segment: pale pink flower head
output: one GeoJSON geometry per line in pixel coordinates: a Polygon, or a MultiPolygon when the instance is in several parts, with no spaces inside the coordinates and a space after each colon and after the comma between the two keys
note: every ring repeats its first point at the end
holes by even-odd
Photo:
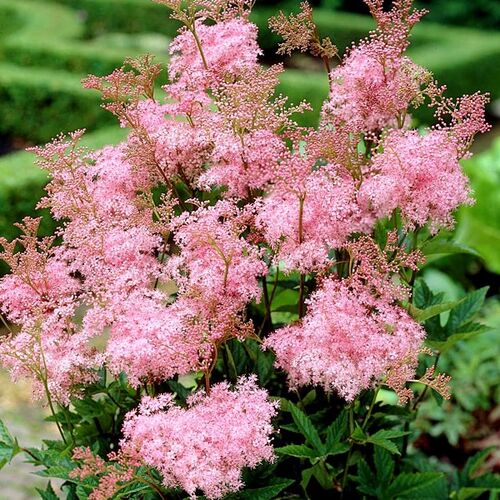
{"type": "Polygon", "coordinates": [[[404,309],[383,299],[374,297],[369,289],[361,282],[331,278],[323,283],[320,289],[313,294],[308,302],[308,311],[301,324],[284,327],[274,332],[265,340],[265,346],[273,349],[276,355],[276,366],[287,372],[290,386],[320,385],[328,392],[333,390],[348,401],[352,401],[361,390],[369,388],[375,380],[386,376],[390,368],[412,353],[417,351],[426,333],[421,326],[412,319],[404,309]]]}
{"type": "Polygon", "coordinates": [[[215,144],[211,159],[211,166],[200,178],[199,184],[203,187],[208,188],[212,186],[223,186],[227,188],[226,194],[228,197],[247,198],[260,189],[266,188],[274,177],[278,163],[285,153],[285,146],[283,140],[276,134],[268,130],[258,130],[246,135],[244,139],[228,131],[214,132],[213,140],[215,144]]]}
{"type": "Polygon", "coordinates": [[[171,398],[162,397],[157,402],[148,398],[137,412],[129,413],[123,427],[122,449],[133,449],[147,465],[157,468],[162,475],[166,487],[182,487],[193,499],[199,489],[210,499],[218,499],[243,487],[241,475],[243,466],[253,468],[263,461],[272,461],[274,456],[271,440],[273,430],[271,419],[276,415],[277,403],[270,402],[267,392],[257,386],[255,377],[240,378],[234,390],[225,382],[213,386],[209,395],[199,393],[189,399],[187,408],[176,407],[171,398]]]}
{"type": "Polygon", "coordinates": [[[331,72],[331,82],[330,95],[323,108],[323,119],[326,123],[331,120],[355,132],[370,131],[376,131],[388,126],[397,126],[400,119],[399,126],[408,125],[404,118],[406,111],[411,104],[417,105],[421,102],[422,96],[421,88],[429,78],[428,72],[405,57],[394,59],[389,58],[385,55],[374,50],[369,50],[371,45],[363,45],[351,51],[343,63],[331,72]]]}
{"type": "Polygon", "coordinates": [[[193,33],[186,29],[181,30],[180,34],[173,40],[170,46],[171,61],[169,67],[169,77],[173,84],[167,86],[168,91],[176,98],[181,97],[185,91],[203,91],[216,86],[223,81],[225,77],[233,78],[238,76],[242,71],[255,68],[257,64],[257,58],[261,52],[257,44],[257,26],[242,19],[237,18],[222,21],[210,26],[199,20],[195,21],[195,29],[204,56],[202,56],[193,33]],[[239,51],[235,56],[235,47],[239,51]]]}
{"type": "Polygon", "coordinates": [[[258,277],[266,273],[267,267],[260,257],[259,249],[245,240],[243,234],[248,226],[250,211],[239,209],[232,201],[220,201],[214,206],[202,207],[190,214],[185,214],[174,221],[173,225],[177,226],[175,241],[181,249],[180,257],[171,260],[170,267],[175,270],[175,277],[182,290],[194,287],[204,294],[204,301],[214,297],[225,296],[233,300],[236,308],[240,308],[250,300],[260,298],[260,289],[258,283],[258,277]]]}
{"type": "Polygon", "coordinates": [[[471,203],[468,181],[459,164],[457,146],[445,131],[436,130],[422,136],[416,131],[391,131],[383,142],[383,151],[375,155],[360,190],[360,201],[378,217],[389,216],[396,208],[400,208],[405,224],[412,229],[423,226],[429,221],[431,231],[435,232],[442,226],[449,227],[453,225],[452,213],[460,204],[471,203]]]}
{"type": "Polygon", "coordinates": [[[310,163],[301,161],[300,165],[306,166],[302,172],[295,160],[292,165],[296,166],[295,172],[286,170],[289,164],[283,164],[282,178],[263,201],[256,220],[266,239],[276,253],[276,258],[284,263],[285,269],[289,271],[296,269],[305,273],[320,269],[327,263],[329,253],[331,249],[343,245],[351,233],[360,230],[366,226],[356,203],[356,185],[351,176],[346,175],[334,165],[326,165],[313,171],[310,163]]]}
{"type": "Polygon", "coordinates": [[[153,382],[167,380],[178,374],[185,374],[199,368],[200,357],[203,351],[203,337],[194,335],[189,326],[189,313],[177,303],[168,306],[161,302],[159,297],[151,297],[135,294],[120,303],[121,310],[117,308],[116,318],[111,327],[109,340],[106,349],[106,355],[110,370],[117,374],[124,372],[132,386],[137,387],[142,381],[153,382]]]}

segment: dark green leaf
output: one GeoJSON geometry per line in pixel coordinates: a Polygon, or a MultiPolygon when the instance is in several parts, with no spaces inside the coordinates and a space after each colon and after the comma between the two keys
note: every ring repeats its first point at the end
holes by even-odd
{"type": "Polygon", "coordinates": [[[473,318],[480,310],[484,302],[488,287],[484,287],[468,294],[460,301],[458,305],[451,310],[446,327],[449,332],[453,333],[461,326],[473,318]]]}
{"type": "Polygon", "coordinates": [[[390,453],[383,448],[375,445],[374,454],[374,462],[377,474],[377,478],[380,482],[384,486],[388,484],[392,477],[394,471],[394,467],[395,463],[390,453]]]}
{"type": "Polygon", "coordinates": [[[362,443],[366,442],[367,438],[366,434],[356,422],[356,426],[354,430],[351,435],[351,438],[356,441],[362,443]]]}
{"type": "Polygon", "coordinates": [[[348,424],[347,413],[345,410],[342,410],[338,417],[335,420],[327,429],[326,436],[326,448],[327,452],[331,449],[342,440],[346,437],[348,428],[348,424]]]}
{"type": "MultiPolygon", "coordinates": [[[[397,476],[388,489],[386,493],[388,498],[419,498],[418,493],[428,488],[432,485],[442,480],[444,474],[433,472],[425,472],[423,473],[404,473],[397,476]]],[[[430,499],[435,497],[426,497],[430,499]]]]}
{"type": "Polygon", "coordinates": [[[282,447],[276,448],[275,451],[280,455],[284,455],[296,457],[301,458],[314,458],[318,457],[318,452],[312,449],[305,445],[295,445],[291,444],[293,445],[289,445],[282,447]]]}
{"type": "Polygon", "coordinates": [[[373,473],[365,460],[362,458],[358,461],[357,470],[356,482],[358,482],[362,488],[362,491],[366,493],[373,493],[373,490],[378,486],[377,479],[373,473]]]}
{"type": "Polygon", "coordinates": [[[491,453],[494,449],[494,447],[489,447],[483,450],[482,450],[471,457],[466,462],[462,471],[461,476],[463,480],[472,479],[486,459],[491,453]]]}
{"type": "Polygon", "coordinates": [[[446,311],[450,310],[457,306],[461,301],[452,301],[450,302],[445,302],[427,307],[424,309],[420,309],[416,307],[410,305],[409,311],[413,318],[418,322],[423,322],[446,311]]]}
{"type": "Polygon", "coordinates": [[[414,306],[420,309],[424,309],[431,306],[441,303],[444,295],[441,293],[435,295],[430,289],[427,284],[422,278],[418,278],[415,283],[413,291],[413,302],[414,306]]]}
{"type": "Polygon", "coordinates": [[[290,409],[292,417],[300,432],[313,447],[316,450],[322,454],[324,453],[324,446],[321,440],[318,432],[307,415],[298,408],[295,405],[291,404],[290,409]]]}
{"type": "Polygon", "coordinates": [[[42,500],[58,500],[58,498],[55,492],[52,487],[52,486],[49,480],[49,483],[47,484],[47,488],[44,491],[38,488],[36,488],[36,490],[39,494],[42,500]]]}
{"type": "Polygon", "coordinates": [[[395,443],[390,440],[401,437],[409,433],[407,432],[392,430],[381,430],[376,433],[368,437],[366,441],[383,448],[394,454],[400,454],[399,450],[395,443]]]}
{"type": "Polygon", "coordinates": [[[477,251],[470,247],[461,243],[450,240],[434,239],[423,245],[422,252],[427,256],[431,255],[444,254],[467,254],[472,255],[476,257],[480,257],[480,255],[477,251]]]}
{"type": "Polygon", "coordinates": [[[225,497],[226,500],[271,500],[275,498],[279,493],[292,484],[294,481],[289,479],[279,478],[279,483],[274,484],[267,486],[255,489],[250,489],[239,492],[225,497]]]}

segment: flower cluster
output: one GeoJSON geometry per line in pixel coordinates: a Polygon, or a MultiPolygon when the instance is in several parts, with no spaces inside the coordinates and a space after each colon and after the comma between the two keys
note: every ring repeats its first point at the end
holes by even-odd
{"type": "MultiPolygon", "coordinates": [[[[362,239],[348,247],[354,272],[347,278],[328,277],[308,300],[308,312],[300,323],[276,330],[265,340],[265,347],[274,349],[277,359],[277,365],[288,373],[290,385],[294,387],[312,384],[321,386],[328,392],[334,390],[350,402],[362,390],[370,386],[372,382],[382,378],[403,359],[415,358],[426,332],[395,300],[407,297],[407,290],[392,281],[392,273],[402,264],[415,269],[418,257],[405,254],[399,263],[388,263],[372,240],[362,239]]],[[[390,243],[386,249],[392,248],[390,243]]]]}
{"type": "Polygon", "coordinates": [[[162,473],[164,484],[170,487],[182,487],[193,499],[197,490],[201,490],[210,499],[220,498],[232,491],[238,490],[242,486],[241,471],[243,467],[254,467],[263,460],[272,461],[274,457],[270,436],[273,430],[271,419],[276,413],[278,403],[269,402],[267,392],[257,386],[255,378],[241,378],[233,391],[226,382],[214,385],[209,396],[199,393],[192,397],[186,409],[176,406],[168,395],[155,399],[144,399],[138,411],[129,415],[124,426],[124,439],[121,446],[130,453],[132,449],[142,462],[156,468],[162,473]]]}

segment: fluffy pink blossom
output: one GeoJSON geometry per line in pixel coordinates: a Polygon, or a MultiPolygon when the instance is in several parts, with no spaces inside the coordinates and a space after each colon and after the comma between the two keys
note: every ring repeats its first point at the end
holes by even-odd
{"type": "Polygon", "coordinates": [[[204,24],[199,20],[195,21],[194,25],[200,48],[197,44],[195,37],[191,31],[183,29],[170,45],[171,60],[169,67],[170,80],[175,83],[168,86],[169,92],[175,97],[181,96],[185,90],[202,91],[212,87],[222,81],[226,75],[233,78],[239,75],[243,70],[256,67],[257,59],[261,52],[257,44],[257,26],[242,19],[229,19],[210,26],[204,24]],[[238,52],[235,58],[235,47],[237,47],[238,52]]]}
{"type": "Polygon", "coordinates": [[[204,300],[223,295],[234,301],[237,310],[252,299],[259,299],[260,291],[257,278],[267,273],[267,265],[262,261],[259,249],[245,240],[243,233],[247,228],[251,215],[249,211],[240,209],[231,201],[219,201],[216,205],[200,208],[191,214],[185,213],[174,221],[172,225],[177,226],[175,241],[181,250],[180,256],[170,259],[170,268],[174,270],[174,276],[181,287],[181,291],[194,288],[203,294],[204,300]]]}
{"type": "Polygon", "coordinates": [[[421,135],[416,131],[391,131],[383,143],[383,151],[375,155],[360,190],[360,199],[379,217],[389,216],[399,206],[406,225],[411,228],[422,226],[429,222],[431,230],[435,233],[440,226],[451,226],[453,222],[452,213],[459,205],[471,202],[468,182],[459,165],[457,147],[445,131],[432,131],[425,135],[421,135]]]}
{"type": "Polygon", "coordinates": [[[342,246],[350,234],[368,226],[357,206],[355,182],[352,177],[344,175],[336,166],[328,165],[313,171],[308,161],[294,160],[292,164],[297,167],[294,177],[288,169],[290,164],[282,165],[282,178],[271,191],[269,196],[264,199],[256,219],[258,226],[262,228],[266,240],[276,252],[277,259],[283,261],[286,270],[297,269],[304,273],[319,269],[324,265],[332,248],[342,246]],[[298,162],[305,170],[299,174],[298,162]]]}
{"type": "Polygon", "coordinates": [[[189,400],[187,409],[176,406],[169,395],[162,396],[155,400],[144,398],[138,412],[129,413],[123,428],[124,438],[121,444],[126,450],[132,447],[144,463],[159,470],[167,487],[182,487],[193,499],[199,489],[210,499],[219,498],[242,487],[241,472],[243,467],[255,467],[262,461],[272,461],[274,456],[271,440],[272,429],[271,420],[276,413],[277,404],[269,401],[267,392],[257,386],[255,377],[240,379],[234,391],[224,382],[213,386],[209,396],[198,393],[189,400]]]}
{"type": "Polygon", "coordinates": [[[133,295],[120,304],[121,308],[116,314],[117,318],[112,324],[106,352],[110,370],[118,374],[122,371],[126,374],[131,385],[136,386],[145,381],[151,382],[167,380],[177,374],[185,374],[199,368],[199,363],[203,353],[204,338],[200,335],[195,335],[189,327],[190,317],[185,309],[177,302],[169,306],[152,297],[133,295]]]}
{"type": "Polygon", "coordinates": [[[201,177],[199,182],[202,187],[218,186],[226,186],[228,196],[243,198],[249,197],[252,192],[266,187],[275,176],[278,163],[284,154],[285,150],[284,142],[274,132],[267,130],[258,130],[241,138],[226,130],[215,134],[213,139],[215,145],[211,158],[211,166],[201,177]]]}
{"type": "Polygon", "coordinates": [[[405,57],[396,59],[384,58],[382,54],[374,54],[365,45],[353,50],[342,64],[333,70],[331,74],[331,84],[329,100],[325,104],[323,110],[326,121],[333,117],[334,123],[340,123],[351,130],[358,132],[379,130],[387,126],[396,126],[398,119],[403,124],[407,109],[412,103],[417,103],[421,97],[421,87],[428,79],[428,72],[405,57]]]}
{"type": "MultiPolygon", "coordinates": [[[[139,149],[139,155],[145,146],[151,149],[155,171],[143,173],[164,183],[166,179],[170,182],[183,181],[189,185],[195,182],[209,158],[213,146],[209,127],[198,126],[190,114],[191,121],[176,119],[177,105],[162,105],[150,99],[138,103],[136,107],[131,113],[135,120],[136,127],[140,131],[138,135],[132,134],[128,140],[129,150],[139,149]],[[144,134],[148,138],[144,145],[144,134]],[[161,170],[160,176],[157,171],[161,170]]],[[[195,117],[201,113],[199,109],[194,112],[195,117]]]]}
{"type": "Polygon", "coordinates": [[[398,306],[376,297],[360,282],[329,278],[308,300],[308,311],[302,323],[282,328],[271,334],[265,341],[265,346],[273,349],[277,356],[276,366],[287,371],[290,386],[320,385],[327,391],[333,390],[350,402],[360,391],[369,387],[374,380],[386,376],[389,369],[417,351],[425,335],[423,328],[411,318],[405,310],[398,306]]]}

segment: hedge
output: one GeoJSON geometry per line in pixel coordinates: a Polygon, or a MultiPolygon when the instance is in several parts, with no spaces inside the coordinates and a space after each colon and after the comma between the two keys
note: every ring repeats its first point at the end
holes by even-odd
{"type": "Polygon", "coordinates": [[[167,8],[150,0],[56,0],[61,3],[71,7],[82,13],[86,21],[86,35],[92,37],[103,33],[116,31],[128,33],[151,32],[159,32],[171,37],[175,36],[180,24],[169,19],[169,12],[167,8]]]}
{"type": "MultiPolygon", "coordinates": [[[[0,157],[0,235],[10,239],[18,235],[18,230],[12,225],[27,215],[36,216],[35,206],[44,193],[43,189],[47,181],[47,174],[34,165],[34,155],[25,151],[21,151],[0,157]]],[[[115,126],[106,128],[96,132],[87,134],[82,138],[82,144],[92,148],[100,148],[107,144],[115,144],[119,142],[125,137],[126,131],[115,126]]],[[[43,234],[50,234],[54,228],[55,224],[45,211],[41,213],[44,215],[42,229],[43,234]]]]}
{"type": "MultiPolygon", "coordinates": [[[[9,25],[0,38],[0,59],[23,66],[36,66],[57,69],[85,75],[90,73],[100,75],[108,74],[121,65],[126,57],[135,57],[141,54],[140,50],[133,48],[109,48],[107,44],[94,41],[87,41],[76,39],[82,36],[84,27],[76,11],[64,6],[47,3],[35,3],[31,1],[23,0],[13,4],[9,4],[4,0],[0,0],[0,19],[10,19],[9,25]],[[56,27],[58,23],[64,23],[64,29],[60,30],[56,27]]],[[[167,63],[167,45],[165,43],[164,56],[158,58],[160,62],[167,63]]]]}
{"type": "MultiPolygon", "coordinates": [[[[62,42],[56,39],[43,40],[36,43],[30,37],[23,40],[8,41],[3,44],[3,48],[8,54],[9,63],[17,64],[23,66],[37,66],[47,69],[63,70],[81,75],[94,74],[100,76],[106,75],[122,65],[126,57],[138,57],[142,52],[131,50],[112,49],[96,44],[72,42],[62,42]]],[[[157,61],[167,64],[167,57],[156,57],[157,61]]]]}
{"type": "Polygon", "coordinates": [[[48,35],[55,36],[59,39],[73,39],[83,36],[85,28],[83,21],[75,11],[64,6],[49,2],[44,2],[28,0],[0,0],[0,19],[2,19],[0,26],[5,25],[7,30],[0,31],[1,38],[7,34],[12,38],[22,38],[26,37],[37,40],[44,40],[48,35]]]}
{"type": "Polygon", "coordinates": [[[80,82],[80,77],[66,72],[36,68],[27,68],[5,63],[0,63],[0,115],[2,119],[0,123],[0,134],[21,137],[34,142],[45,142],[62,131],[68,131],[77,128],[86,128],[93,130],[114,122],[114,117],[100,107],[100,98],[97,92],[83,89],[80,82]]]}
{"type": "MultiPolygon", "coordinates": [[[[82,126],[93,130],[109,122],[112,118],[99,109],[97,96],[80,88],[79,78],[86,73],[105,74],[120,65],[128,50],[109,49],[93,42],[74,39],[82,35],[84,28],[75,12],[66,6],[40,3],[24,0],[14,4],[0,0],[0,10],[13,12],[11,26],[17,24],[21,18],[27,22],[14,33],[10,28],[0,41],[0,51],[10,62],[0,64],[0,109],[4,118],[0,126],[0,134],[16,135],[35,142],[46,141],[61,129],[68,130],[82,126]],[[48,30],[66,38],[62,44],[60,40],[47,41],[48,30]],[[39,64],[59,71],[31,68],[39,64]],[[64,24],[64,29],[55,31],[55,25],[64,24]],[[21,69],[12,63],[29,66],[21,69]]],[[[438,79],[448,84],[450,95],[458,95],[478,89],[491,92],[494,99],[500,97],[500,37],[491,33],[486,35],[474,30],[444,27],[430,24],[422,24],[416,27],[410,54],[418,62],[430,67],[438,79]]],[[[59,0],[69,4],[88,9],[89,22],[94,17],[113,24],[113,28],[124,27],[125,17],[121,12],[131,8],[127,18],[149,30],[158,28],[171,34],[173,24],[165,21],[165,8],[147,0],[59,0]],[[133,9],[144,13],[135,15],[133,9]]],[[[373,25],[369,17],[318,9],[315,13],[321,35],[331,34],[335,43],[342,47],[352,39],[360,39],[373,25]]],[[[316,104],[327,95],[327,82],[323,73],[289,71],[283,76],[279,91],[291,97],[291,103],[306,99],[316,104]]],[[[266,19],[274,9],[256,9],[252,19],[260,25],[263,38],[270,47],[278,41],[269,36],[266,19]]],[[[314,124],[318,116],[308,113],[300,120],[305,124],[314,124]]],[[[430,112],[423,108],[416,114],[421,120],[428,121],[430,112]]],[[[129,31],[135,29],[131,24],[129,31]]]]}

